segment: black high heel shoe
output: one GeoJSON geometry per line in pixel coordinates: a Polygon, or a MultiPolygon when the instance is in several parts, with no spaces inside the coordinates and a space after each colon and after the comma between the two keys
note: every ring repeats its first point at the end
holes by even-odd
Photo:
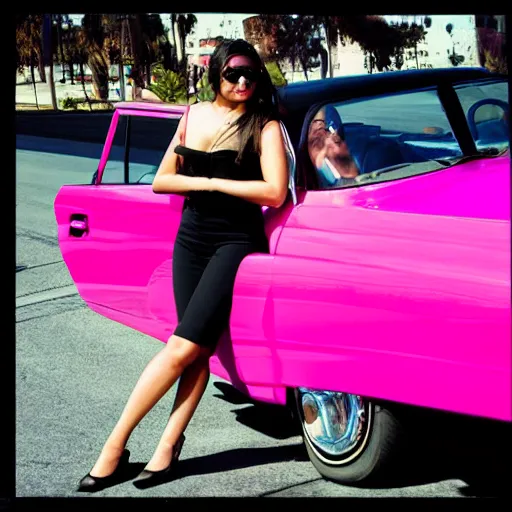
{"type": "Polygon", "coordinates": [[[130,454],[129,450],[124,449],[116,469],[111,474],[104,477],[94,477],[89,473],[80,480],[77,492],[97,492],[109,487],[117,483],[125,465],[127,465],[129,460],[130,454]]]}
{"type": "Polygon", "coordinates": [[[185,438],[184,434],[182,434],[173,450],[173,453],[170,464],[162,470],[157,471],[143,470],[133,482],[134,486],[140,489],[145,489],[151,487],[170,481],[178,462],[181,451],[185,438]]]}

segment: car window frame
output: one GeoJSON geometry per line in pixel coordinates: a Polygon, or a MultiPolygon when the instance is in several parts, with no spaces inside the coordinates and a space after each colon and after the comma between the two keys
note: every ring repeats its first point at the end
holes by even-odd
{"type": "MultiPolygon", "coordinates": [[[[478,150],[470,130],[469,125],[462,104],[455,88],[455,86],[507,81],[505,76],[493,76],[448,82],[441,82],[423,87],[417,87],[409,89],[401,89],[395,92],[385,92],[368,95],[355,95],[351,97],[347,97],[346,93],[316,102],[308,108],[304,117],[297,146],[297,159],[296,186],[299,190],[320,192],[355,188],[372,184],[372,182],[350,184],[339,187],[335,187],[327,189],[307,188],[312,179],[308,179],[307,172],[314,172],[311,166],[303,163],[310,157],[307,153],[307,136],[310,123],[318,111],[326,105],[340,103],[361,102],[369,99],[387,96],[401,95],[426,91],[436,91],[441,105],[453,134],[459,145],[463,156],[470,156],[482,154],[478,150]]],[[[408,175],[397,179],[409,179],[408,175]]]]}
{"type": "MultiPolygon", "coordinates": [[[[305,165],[304,162],[310,162],[307,146],[307,140],[310,124],[314,117],[321,108],[327,105],[346,103],[357,103],[374,98],[408,94],[425,91],[435,91],[439,94],[439,85],[428,85],[430,86],[400,90],[393,93],[384,92],[379,94],[356,96],[349,98],[345,97],[334,97],[324,100],[318,102],[309,107],[304,118],[298,144],[297,159],[297,179],[302,179],[303,186],[297,184],[297,188],[307,191],[323,192],[328,191],[350,189],[371,184],[369,183],[357,183],[344,185],[341,187],[335,187],[323,189],[321,188],[308,188],[308,178],[303,175],[307,172],[314,172],[312,164],[305,165]]],[[[448,121],[453,131],[453,128],[448,118],[448,121]]],[[[440,98],[441,107],[444,108],[440,98]]]]}
{"type": "MultiPolygon", "coordinates": [[[[131,183],[129,179],[129,161],[132,123],[131,122],[133,116],[151,118],[155,117],[179,121],[183,114],[181,111],[160,111],[152,110],[148,116],[148,110],[137,108],[130,108],[124,107],[115,110],[112,117],[107,135],[102,151],[98,168],[94,174],[91,184],[96,185],[141,185],[148,186],[148,184],[136,183],[138,182],[131,183]],[[124,138],[124,165],[123,182],[117,183],[102,183],[103,174],[109,158],[115,136],[119,127],[119,122],[122,117],[126,117],[126,124],[124,138]]],[[[169,143],[173,137],[170,136],[169,143]]]]}

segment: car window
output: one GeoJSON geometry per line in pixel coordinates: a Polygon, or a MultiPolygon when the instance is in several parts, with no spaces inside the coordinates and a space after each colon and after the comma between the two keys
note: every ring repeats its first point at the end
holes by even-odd
{"type": "Polygon", "coordinates": [[[104,170],[101,182],[105,184],[118,184],[122,183],[139,184],[152,184],[155,174],[177,128],[178,120],[174,119],[144,116],[133,116],[121,115],[119,120],[110,154],[104,170]],[[125,182],[124,168],[126,135],[129,122],[128,167],[128,180],[125,182]]]}
{"type": "Polygon", "coordinates": [[[439,168],[438,160],[460,157],[462,153],[435,90],[422,90],[411,92],[367,98],[324,105],[314,114],[307,128],[307,148],[301,152],[302,157],[309,160],[305,165],[315,174],[316,188],[321,189],[352,185],[363,182],[361,177],[392,168],[402,168],[401,174],[406,173],[405,166],[412,173],[429,170],[428,163],[433,162],[432,170],[439,168]]]}
{"type": "Polygon", "coordinates": [[[505,80],[487,83],[474,83],[457,85],[455,89],[461,103],[478,150],[483,150],[494,147],[501,151],[509,147],[509,111],[508,84],[505,80]]]}

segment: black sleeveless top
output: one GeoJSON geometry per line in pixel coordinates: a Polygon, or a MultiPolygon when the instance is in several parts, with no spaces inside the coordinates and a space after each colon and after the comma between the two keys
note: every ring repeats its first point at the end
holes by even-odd
{"type": "MultiPolygon", "coordinates": [[[[218,229],[219,233],[225,233],[231,236],[261,240],[264,235],[264,220],[261,206],[241,198],[219,192],[200,191],[188,193],[184,206],[184,213],[190,211],[194,213],[194,229],[197,235],[204,228],[210,234],[218,229]]],[[[196,150],[179,144],[174,151],[183,157],[183,162],[180,170],[180,174],[193,177],[219,178],[243,181],[262,180],[263,176],[261,168],[259,155],[253,151],[246,151],[242,156],[240,163],[235,162],[238,154],[237,150],[227,149],[215,150],[211,152],[196,150]]],[[[188,223],[186,215],[184,220],[188,223]]],[[[185,231],[187,226],[182,226],[185,231]]]]}
{"type": "MultiPolygon", "coordinates": [[[[229,149],[223,149],[210,152],[197,150],[178,145],[175,149],[176,153],[183,156],[183,164],[179,174],[195,177],[219,178],[243,181],[262,180],[263,176],[260,164],[260,158],[258,154],[249,150],[243,154],[240,163],[236,163],[237,151],[229,149]]],[[[208,192],[192,192],[188,193],[187,205],[197,211],[205,214],[234,216],[242,214],[261,213],[261,206],[241,198],[219,192],[208,192]]]]}

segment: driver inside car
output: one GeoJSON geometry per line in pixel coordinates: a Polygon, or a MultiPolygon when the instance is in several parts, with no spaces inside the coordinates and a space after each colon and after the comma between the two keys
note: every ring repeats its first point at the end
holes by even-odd
{"type": "Polygon", "coordinates": [[[344,139],[340,116],[333,106],[327,105],[319,110],[311,122],[308,133],[308,151],[312,164],[316,169],[320,189],[328,188],[355,183],[355,178],[359,175],[360,171],[344,139]]]}

